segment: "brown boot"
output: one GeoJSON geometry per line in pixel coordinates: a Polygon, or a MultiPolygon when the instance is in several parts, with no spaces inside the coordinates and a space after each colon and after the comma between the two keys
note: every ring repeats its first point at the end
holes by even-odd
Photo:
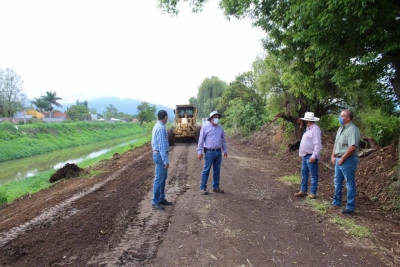
{"type": "Polygon", "coordinates": [[[295,197],[303,197],[307,196],[307,193],[301,191],[299,192],[294,194],[295,197]]]}

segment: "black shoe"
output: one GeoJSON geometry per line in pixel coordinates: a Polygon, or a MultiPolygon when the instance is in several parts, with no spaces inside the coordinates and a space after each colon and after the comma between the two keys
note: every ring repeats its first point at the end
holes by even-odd
{"type": "Polygon", "coordinates": [[[213,188],[213,192],[220,193],[224,193],[224,190],[223,190],[219,188],[213,188]]]}
{"type": "Polygon", "coordinates": [[[152,207],[156,209],[162,210],[165,209],[164,206],[163,206],[159,204],[152,204],[152,207]]]}
{"type": "Polygon", "coordinates": [[[342,214],[354,214],[354,211],[353,210],[345,209],[342,211],[342,214]]]}
{"type": "Polygon", "coordinates": [[[173,203],[166,200],[164,200],[159,203],[160,204],[164,206],[173,205],[173,203]]]}

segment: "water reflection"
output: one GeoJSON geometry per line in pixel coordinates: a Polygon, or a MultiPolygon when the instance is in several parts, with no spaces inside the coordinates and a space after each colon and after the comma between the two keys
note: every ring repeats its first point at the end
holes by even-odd
{"type": "Polygon", "coordinates": [[[62,167],[67,163],[73,163],[77,164],[87,159],[94,158],[106,153],[111,150],[120,146],[122,146],[136,142],[130,137],[115,139],[78,147],[70,148],[44,154],[21,159],[3,162],[0,163],[0,185],[13,180],[22,179],[36,175],[37,173],[53,169],[58,169],[62,167]]]}

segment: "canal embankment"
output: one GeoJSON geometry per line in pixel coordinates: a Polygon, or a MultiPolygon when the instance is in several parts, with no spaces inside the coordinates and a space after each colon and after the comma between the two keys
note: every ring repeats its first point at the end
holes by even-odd
{"type": "MultiPolygon", "coordinates": [[[[85,147],[90,144],[100,143],[113,140],[123,140],[123,143],[117,144],[100,155],[95,157],[91,156],[79,162],[79,166],[83,168],[94,165],[98,162],[105,159],[109,159],[116,153],[123,153],[129,150],[147,143],[151,141],[151,131],[153,124],[141,126],[137,124],[129,123],[89,123],[80,122],[76,123],[56,124],[26,125],[15,125],[8,123],[0,123],[0,148],[8,157],[2,156],[11,160],[1,162],[1,164],[7,164],[7,162],[12,162],[21,157],[23,160],[31,158],[34,155],[44,155],[64,152],[76,147],[85,147]]],[[[0,203],[7,203],[22,196],[32,194],[51,185],[48,178],[57,170],[54,168],[38,172],[28,178],[9,181],[5,183],[0,183],[0,203]]]]}

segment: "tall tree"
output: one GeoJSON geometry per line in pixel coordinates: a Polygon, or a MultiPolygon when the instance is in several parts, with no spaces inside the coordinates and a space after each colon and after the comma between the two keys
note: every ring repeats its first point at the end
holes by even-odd
{"type": "Polygon", "coordinates": [[[142,102],[141,104],[137,106],[138,115],[137,117],[140,123],[141,126],[143,122],[150,122],[156,119],[156,115],[157,107],[147,102],[142,102]]]}
{"type": "Polygon", "coordinates": [[[228,86],[225,82],[219,79],[218,77],[213,76],[210,78],[206,78],[199,87],[197,96],[198,112],[198,117],[208,117],[209,113],[217,108],[220,98],[223,94],[225,90],[228,86]]]}
{"type": "Polygon", "coordinates": [[[50,103],[42,98],[34,98],[34,100],[30,101],[31,104],[35,106],[36,106],[36,110],[40,112],[42,112],[48,109],[50,105],[50,103]]]}
{"type": "MultiPolygon", "coordinates": [[[[288,59],[300,59],[315,68],[314,77],[307,76],[307,68],[298,68],[299,72],[304,70],[303,79],[319,79],[320,75],[328,77],[336,88],[345,88],[351,83],[356,81],[382,83],[384,86],[375,86],[374,89],[383,89],[382,95],[388,92],[394,92],[399,102],[400,96],[400,29],[400,1],[386,0],[291,0],[284,1],[276,0],[220,0],[220,6],[224,11],[225,15],[239,18],[250,17],[253,21],[254,25],[265,30],[268,36],[264,41],[264,46],[269,52],[288,59]]],[[[180,1],[159,0],[159,7],[169,13],[177,13],[176,5],[180,1]]],[[[201,9],[206,0],[191,0],[190,3],[196,11],[201,9]]],[[[322,90],[330,90],[330,86],[322,90]]]]}
{"type": "Polygon", "coordinates": [[[66,113],[68,117],[72,120],[78,120],[82,121],[87,120],[91,120],[91,117],[89,113],[89,109],[83,105],[73,105],[69,107],[66,113]]]}
{"type": "Polygon", "coordinates": [[[63,99],[61,98],[56,96],[57,94],[56,92],[46,91],[46,95],[40,97],[43,99],[43,100],[48,102],[49,104],[48,111],[50,111],[50,118],[52,113],[53,109],[53,105],[57,106],[58,107],[62,107],[62,105],[56,101],[61,100],[63,99]]]}
{"type": "Polygon", "coordinates": [[[0,111],[2,116],[8,117],[12,117],[16,111],[21,111],[24,109],[26,98],[23,88],[23,82],[18,74],[12,70],[8,69],[0,69],[0,111]]]}
{"type": "Polygon", "coordinates": [[[118,109],[111,104],[108,104],[110,105],[106,107],[104,112],[103,113],[103,114],[107,121],[108,120],[114,117],[115,118],[116,118],[119,111],[118,110],[118,109]]]}

